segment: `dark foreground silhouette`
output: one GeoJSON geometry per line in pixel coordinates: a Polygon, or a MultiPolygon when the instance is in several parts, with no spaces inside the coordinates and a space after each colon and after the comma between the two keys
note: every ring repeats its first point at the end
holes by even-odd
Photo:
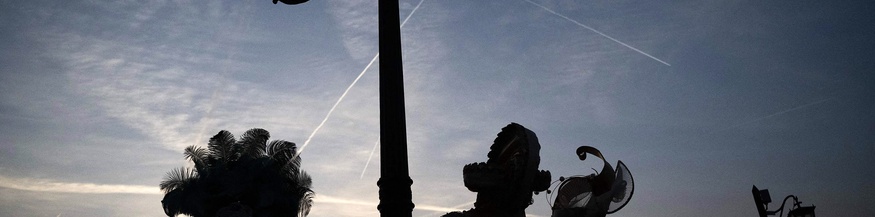
{"type": "MultiPolygon", "coordinates": [[[[587,154],[596,156],[598,160],[602,160],[603,166],[602,170],[596,173],[584,176],[578,175],[567,177],[560,177],[557,191],[551,193],[556,196],[554,203],[550,204],[553,211],[551,217],[602,217],[617,212],[628,204],[634,192],[634,182],[631,174],[626,166],[622,161],[618,161],[616,169],[611,166],[599,150],[590,146],[580,146],[575,153],[582,162],[587,159],[587,154]]],[[[549,190],[547,195],[551,194],[549,190]]]]}
{"type": "Polygon", "coordinates": [[[463,171],[463,178],[465,186],[472,192],[478,192],[474,208],[466,211],[446,213],[443,217],[524,217],[526,208],[532,203],[532,193],[547,190],[550,184],[551,176],[549,171],[538,170],[540,159],[539,153],[540,147],[536,136],[533,132],[518,124],[512,123],[502,129],[493,143],[487,156],[489,161],[482,163],[475,163],[464,166],[463,171]]]}
{"type": "Polygon", "coordinates": [[[310,176],[300,169],[301,159],[297,154],[296,145],[291,142],[276,140],[268,142],[270,132],[257,128],[246,131],[238,142],[229,131],[221,131],[210,139],[206,149],[195,146],[186,147],[183,155],[194,164],[194,169],[184,167],[171,170],[159,186],[165,193],[162,203],[163,208],[168,217],[183,214],[195,217],[210,216],[228,217],[295,216],[306,216],[309,212],[314,194],[311,188],[312,181],[310,176]]]}
{"type": "MultiPolygon", "coordinates": [[[[540,145],[535,133],[516,123],[511,123],[502,129],[490,148],[487,162],[466,165],[463,169],[463,178],[465,186],[472,192],[477,192],[477,198],[473,208],[465,211],[447,213],[442,217],[524,217],[526,208],[532,203],[532,194],[547,190],[551,185],[551,175],[549,171],[539,170],[540,156],[539,157],[540,145]]],[[[556,200],[551,205],[553,217],[603,217],[619,210],[627,204],[633,193],[634,187],[632,176],[623,162],[619,160],[614,170],[598,149],[588,146],[581,146],[576,151],[577,157],[583,161],[587,154],[594,155],[604,162],[602,171],[586,176],[578,175],[559,179],[558,191],[552,192],[556,200]]],[[[546,191],[549,196],[552,191],[546,191]]]]}

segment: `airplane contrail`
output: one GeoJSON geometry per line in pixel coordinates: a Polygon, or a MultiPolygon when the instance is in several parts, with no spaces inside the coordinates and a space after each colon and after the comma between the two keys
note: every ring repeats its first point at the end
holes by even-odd
{"type": "Polygon", "coordinates": [[[670,64],[651,55],[647,53],[629,45],[614,38],[593,28],[579,22],[552,10],[540,4],[534,2],[530,0],[523,0],[529,3],[539,7],[553,14],[571,22],[575,24],[598,34],[617,43],[637,52],[659,62],[668,66],[672,66],[670,64]]]}
{"type": "Polygon", "coordinates": [[[706,134],[707,135],[728,130],[742,126],[757,122],[773,117],[804,108],[815,105],[820,104],[833,99],[832,97],[826,99],[820,100],[802,105],[791,108],[774,113],[761,117],[751,120],[730,126],[719,130],[716,130],[706,134]]]}
{"type": "Polygon", "coordinates": [[[362,71],[345,90],[334,104],[320,123],[311,133],[305,141],[303,145],[299,148],[296,154],[293,158],[299,156],[304,150],[304,149],[310,142],[315,135],[324,125],[338,106],[349,92],[372,65],[379,56],[377,53],[362,71]]]}
{"type": "Polygon", "coordinates": [[[425,0],[420,0],[420,1],[414,8],[411,12],[401,23],[399,28],[402,28],[416,11],[421,5],[424,1],[425,0]]]}
{"type": "Polygon", "coordinates": [[[833,97],[821,100],[797,106],[767,115],[747,121],[739,123],[723,128],[716,130],[711,131],[701,134],[701,136],[692,138],[687,138],[679,143],[686,143],[691,142],[706,136],[726,131],[746,125],[765,120],[766,119],[781,115],[797,110],[811,106],[823,103],[832,99],[833,97]]]}
{"type": "Polygon", "coordinates": [[[368,167],[369,163],[371,160],[375,151],[379,144],[380,140],[379,136],[377,139],[377,141],[371,151],[367,161],[360,176],[360,179],[362,179],[365,172],[368,167]]]}
{"type": "MultiPolygon", "coordinates": [[[[300,147],[294,157],[299,156],[309,144],[312,139],[319,130],[320,130],[330,117],[338,105],[339,105],[350,90],[360,79],[364,75],[377,59],[379,56],[378,52],[354,80],[346,89],[334,104],[320,123],[311,133],[305,141],[303,145],[300,147]]],[[[421,5],[425,0],[421,0],[414,8],[408,16],[404,20],[398,28],[402,28],[421,5]]]]}

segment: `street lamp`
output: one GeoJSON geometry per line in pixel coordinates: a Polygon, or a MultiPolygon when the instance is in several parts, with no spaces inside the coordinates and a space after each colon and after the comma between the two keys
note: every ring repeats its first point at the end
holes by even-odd
{"type": "MultiPolygon", "coordinates": [[[[381,216],[402,217],[411,217],[414,206],[411,189],[412,180],[409,176],[407,152],[406,124],[403,81],[403,71],[401,55],[401,47],[399,5],[398,0],[378,0],[378,18],[379,52],[380,56],[379,69],[380,144],[381,168],[381,177],[378,182],[380,203],[377,208],[381,212],[381,216]]],[[[291,5],[303,3],[308,0],[272,0],[275,5],[278,1],[291,5]]]]}
{"type": "Polygon", "coordinates": [[[781,213],[779,216],[783,215],[783,211],[784,205],[788,199],[793,198],[794,200],[793,207],[788,213],[787,217],[816,217],[814,212],[815,206],[811,206],[803,207],[800,206],[801,203],[796,196],[792,195],[788,195],[783,201],[781,205],[777,210],[771,211],[767,210],[769,202],[772,202],[769,192],[767,189],[760,190],[754,185],[752,189],[752,193],[757,207],[758,213],[760,217],[765,217],[769,215],[774,215],[780,211],[781,213]]]}

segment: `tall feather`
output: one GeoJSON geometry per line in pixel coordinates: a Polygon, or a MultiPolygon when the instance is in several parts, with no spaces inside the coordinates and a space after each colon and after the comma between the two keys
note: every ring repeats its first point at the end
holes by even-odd
{"type": "Polygon", "coordinates": [[[277,173],[283,176],[291,182],[295,182],[297,177],[299,177],[301,171],[300,170],[301,160],[300,156],[296,156],[297,148],[295,143],[279,140],[270,142],[268,149],[268,154],[275,165],[278,165],[278,169],[277,173]]]}
{"type": "Polygon", "coordinates": [[[192,170],[189,168],[182,167],[180,168],[173,169],[166,174],[165,180],[160,183],[159,187],[165,194],[171,191],[178,189],[183,189],[191,184],[198,179],[198,175],[196,171],[192,170]]]}
{"type": "Polygon", "coordinates": [[[303,171],[299,171],[298,176],[294,177],[296,178],[295,182],[301,187],[303,188],[310,189],[312,188],[312,180],[311,176],[307,173],[303,171]]]}
{"type": "Polygon", "coordinates": [[[308,216],[308,215],[313,204],[313,199],[315,195],[316,194],[312,191],[308,189],[304,193],[300,199],[299,204],[299,208],[298,212],[297,217],[303,217],[308,216]]]}
{"type": "Polygon", "coordinates": [[[245,132],[241,137],[240,143],[242,144],[242,155],[252,158],[257,158],[265,155],[267,142],[270,137],[269,132],[263,129],[259,128],[254,128],[245,132]]]}
{"type": "Polygon", "coordinates": [[[226,165],[230,162],[236,160],[236,155],[235,151],[236,141],[233,134],[227,131],[223,130],[217,134],[210,139],[208,146],[210,153],[210,157],[214,160],[223,164],[226,165]]]}
{"type": "Polygon", "coordinates": [[[207,173],[207,168],[208,166],[206,161],[209,156],[209,152],[206,149],[192,145],[185,148],[184,153],[185,157],[193,162],[198,173],[203,174],[207,173]]]}
{"type": "Polygon", "coordinates": [[[294,143],[282,140],[277,140],[269,142],[271,143],[268,146],[268,154],[271,159],[275,162],[282,164],[287,164],[296,153],[297,149],[296,144],[294,143]]]}

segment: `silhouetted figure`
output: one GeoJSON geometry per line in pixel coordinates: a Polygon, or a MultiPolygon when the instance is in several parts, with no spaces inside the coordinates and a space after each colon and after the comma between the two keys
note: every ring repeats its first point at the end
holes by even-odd
{"type": "Polygon", "coordinates": [[[466,165],[463,169],[463,177],[465,186],[470,190],[478,193],[474,208],[468,211],[447,213],[444,217],[468,216],[489,217],[525,217],[525,210],[532,202],[532,193],[543,191],[549,187],[551,178],[549,171],[538,170],[540,160],[539,153],[540,147],[535,133],[516,123],[511,123],[501,130],[490,149],[487,163],[475,163],[466,165]]]}
{"type": "Polygon", "coordinates": [[[553,210],[552,217],[603,217],[619,210],[625,206],[629,201],[634,191],[634,184],[631,174],[628,169],[622,161],[618,161],[617,170],[613,169],[598,149],[588,146],[582,146],[577,149],[576,153],[581,161],[586,160],[588,154],[594,155],[603,161],[603,167],[601,171],[596,174],[582,176],[560,177],[557,192],[547,193],[556,195],[554,203],[551,206],[553,210]]]}
{"type": "Polygon", "coordinates": [[[221,131],[210,139],[207,149],[195,146],[188,146],[184,152],[185,157],[193,162],[195,169],[181,168],[171,170],[160,186],[165,193],[162,203],[165,213],[169,216],[184,214],[195,217],[208,216],[232,217],[289,216],[306,216],[309,212],[314,194],[311,189],[312,181],[310,176],[300,169],[301,159],[297,154],[296,145],[291,142],[276,140],[268,142],[269,136],[268,130],[256,129],[247,130],[238,142],[229,131],[221,131]]]}

